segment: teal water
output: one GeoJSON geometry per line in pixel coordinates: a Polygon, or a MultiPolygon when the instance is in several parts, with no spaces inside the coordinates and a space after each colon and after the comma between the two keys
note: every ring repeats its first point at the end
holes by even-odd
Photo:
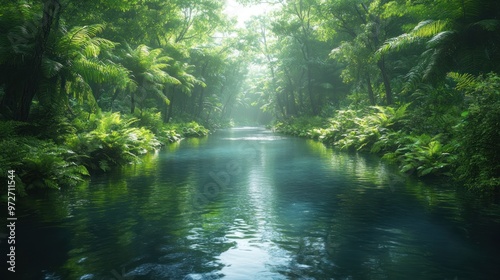
{"type": "Polygon", "coordinates": [[[14,279],[428,279],[500,279],[500,207],[443,183],[425,183],[403,176],[376,157],[336,152],[317,142],[275,134],[262,128],[246,127],[219,131],[205,139],[188,139],[145,158],[143,163],[93,177],[91,182],[78,188],[21,198],[18,213],[16,274],[14,279]]]}

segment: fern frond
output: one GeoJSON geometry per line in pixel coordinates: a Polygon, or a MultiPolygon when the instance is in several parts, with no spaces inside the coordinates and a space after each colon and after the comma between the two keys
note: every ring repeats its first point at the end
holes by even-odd
{"type": "Polygon", "coordinates": [[[449,22],[444,20],[428,20],[420,22],[416,27],[415,27],[411,33],[415,36],[422,38],[425,38],[433,36],[449,28],[449,22]]]}
{"type": "Polygon", "coordinates": [[[462,74],[455,72],[451,72],[447,74],[448,77],[452,79],[457,83],[456,88],[456,89],[461,90],[463,90],[474,87],[477,82],[477,81],[476,77],[470,74],[466,73],[462,74]]]}
{"type": "Polygon", "coordinates": [[[499,29],[500,27],[500,20],[496,19],[486,19],[484,20],[483,20],[473,23],[472,26],[477,26],[486,31],[495,31],[499,29]]]}
{"type": "Polygon", "coordinates": [[[442,44],[446,41],[453,38],[453,35],[457,33],[455,31],[451,31],[447,30],[449,31],[444,31],[440,32],[435,35],[428,41],[427,42],[427,46],[430,48],[436,47],[442,44]]]}
{"type": "Polygon", "coordinates": [[[406,48],[424,39],[438,34],[447,28],[449,24],[447,21],[437,20],[426,20],[419,23],[411,32],[407,33],[388,39],[376,52],[378,56],[394,51],[398,51],[402,49],[406,48]]]}
{"type": "Polygon", "coordinates": [[[64,66],[60,63],[56,61],[50,59],[46,57],[43,57],[42,60],[42,65],[41,65],[43,73],[46,78],[51,78],[55,77],[64,66]]]}

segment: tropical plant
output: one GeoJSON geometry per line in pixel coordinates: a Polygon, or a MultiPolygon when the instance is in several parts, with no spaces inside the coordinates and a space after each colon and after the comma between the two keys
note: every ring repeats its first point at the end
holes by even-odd
{"type": "Polygon", "coordinates": [[[130,77],[133,81],[133,86],[129,87],[130,95],[130,110],[133,114],[137,103],[142,110],[146,98],[153,97],[157,99],[162,104],[168,105],[170,101],[162,90],[169,85],[178,85],[182,83],[177,79],[168,74],[167,69],[170,65],[172,58],[162,55],[162,48],[152,49],[147,46],[142,44],[133,49],[130,45],[126,44],[120,56],[119,60],[130,72],[130,77]]]}
{"type": "Polygon", "coordinates": [[[33,189],[59,189],[62,187],[74,186],[83,181],[89,174],[86,168],[82,165],[78,163],[78,158],[74,152],[64,147],[58,146],[50,141],[45,141],[33,138],[15,136],[11,138],[0,140],[0,148],[4,151],[3,155],[0,159],[0,170],[1,174],[7,174],[7,170],[15,170],[17,178],[16,183],[16,190],[22,195],[26,194],[26,191],[33,189]]]}
{"type": "Polygon", "coordinates": [[[100,114],[92,114],[90,121],[92,127],[90,131],[84,131],[73,135],[69,135],[66,140],[66,145],[76,152],[80,157],[81,162],[91,170],[100,169],[104,171],[115,165],[121,165],[140,161],[139,156],[155,149],[159,148],[160,144],[152,132],[144,127],[139,128],[131,127],[133,123],[138,122],[136,118],[123,119],[119,113],[104,113],[100,114]]]}
{"type": "Polygon", "coordinates": [[[409,135],[399,140],[400,146],[396,151],[385,154],[383,158],[395,161],[400,165],[401,172],[414,173],[414,172],[419,176],[425,176],[433,174],[448,174],[449,176],[450,166],[454,163],[455,158],[452,154],[454,146],[453,144],[444,145],[439,141],[440,135],[432,137],[426,134],[420,135],[409,135]]]}
{"type": "MultiPolygon", "coordinates": [[[[433,1],[427,10],[428,14],[436,19],[426,19],[417,24],[413,30],[398,36],[389,39],[378,50],[378,54],[382,55],[416,45],[425,45],[419,61],[410,71],[407,75],[409,82],[415,85],[422,82],[440,82],[449,71],[458,71],[472,73],[477,73],[500,70],[498,64],[493,62],[500,59],[500,52],[496,47],[500,39],[499,33],[500,25],[498,18],[497,2],[493,0],[475,1],[452,0],[450,1],[433,1]]],[[[415,9],[415,4],[407,2],[402,6],[411,7],[405,15],[411,14],[413,12],[422,13],[422,9],[415,9]]]]}
{"type": "Polygon", "coordinates": [[[500,92],[500,77],[494,73],[489,75],[473,78],[466,76],[456,76],[458,79],[458,87],[464,91],[470,99],[469,108],[462,113],[463,120],[458,126],[457,131],[460,147],[458,155],[457,167],[457,176],[467,184],[470,188],[479,189],[489,189],[496,188],[497,190],[500,185],[500,92]]]}

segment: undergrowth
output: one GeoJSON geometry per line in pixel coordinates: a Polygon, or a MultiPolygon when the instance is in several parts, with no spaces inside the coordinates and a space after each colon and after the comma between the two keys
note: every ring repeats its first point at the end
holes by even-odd
{"type": "Polygon", "coordinates": [[[450,174],[450,167],[456,158],[452,154],[455,148],[453,144],[442,144],[440,135],[416,134],[409,129],[404,128],[407,115],[407,109],[412,104],[405,104],[398,108],[375,106],[360,110],[339,110],[332,118],[306,117],[297,118],[278,123],[274,127],[277,131],[288,134],[315,139],[343,150],[367,152],[380,154],[385,159],[398,164],[401,172],[412,173],[422,176],[450,174]]]}
{"type": "Polygon", "coordinates": [[[30,190],[41,189],[57,189],[74,186],[87,179],[92,172],[105,172],[116,166],[139,163],[142,155],[158,149],[163,145],[178,141],[186,137],[202,137],[208,135],[209,131],[196,122],[163,124],[160,113],[152,111],[145,111],[134,116],[110,112],[90,114],[83,112],[71,118],[49,116],[53,122],[49,125],[44,117],[29,123],[10,121],[0,121],[0,149],[2,153],[0,160],[0,177],[5,183],[9,169],[16,171],[16,189],[20,195],[26,195],[30,190]]]}

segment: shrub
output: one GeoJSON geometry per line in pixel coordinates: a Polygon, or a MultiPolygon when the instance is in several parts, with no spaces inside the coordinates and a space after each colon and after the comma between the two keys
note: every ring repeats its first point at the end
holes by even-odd
{"type": "Polygon", "coordinates": [[[22,195],[26,194],[26,191],[32,189],[58,189],[62,186],[73,186],[83,181],[85,177],[89,175],[87,170],[83,165],[79,164],[74,152],[63,147],[58,146],[50,141],[46,141],[33,138],[15,136],[14,138],[0,140],[0,149],[4,152],[3,157],[0,157],[0,173],[2,177],[7,175],[7,170],[16,170],[16,190],[22,195]]]}
{"type": "Polygon", "coordinates": [[[500,187],[500,77],[495,74],[490,74],[484,77],[473,78],[469,76],[465,76],[466,80],[458,78],[458,84],[457,88],[463,89],[471,101],[468,110],[463,113],[463,121],[458,127],[458,135],[460,147],[457,163],[457,176],[462,180],[471,188],[483,189],[486,188],[491,189],[500,187]]]}
{"type": "Polygon", "coordinates": [[[80,157],[81,162],[90,169],[95,170],[100,169],[104,171],[108,170],[110,166],[138,162],[139,160],[138,156],[152,150],[159,148],[160,144],[153,133],[149,130],[143,127],[139,128],[130,126],[139,120],[133,118],[123,119],[119,113],[103,113],[91,117],[91,122],[94,129],[90,131],[84,131],[67,137],[66,141],[66,145],[76,152],[80,157]]]}
{"type": "Polygon", "coordinates": [[[193,122],[186,123],[181,126],[182,135],[185,137],[198,137],[207,136],[209,132],[209,130],[204,127],[196,122],[192,121],[193,122]]]}
{"type": "Polygon", "coordinates": [[[400,172],[415,173],[419,176],[436,175],[440,174],[449,175],[450,168],[455,159],[452,152],[454,147],[452,144],[444,145],[439,141],[440,135],[432,137],[426,134],[416,136],[412,135],[404,136],[398,140],[400,148],[397,149],[393,152],[388,152],[382,157],[396,162],[400,165],[400,172]]]}
{"type": "Polygon", "coordinates": [[[147,109],[136,115],[138,121],[134,124],[139,127],[144,127],[152,131],[156,136],[162,144],[177,142],[184,137],[201,137],[205,136],[209,134],[209,130],[203,126],[193,121],[188,123],[169,123],[165,124],[162,119],[161,113],[156,111],[152,109],[147,109]]]}

